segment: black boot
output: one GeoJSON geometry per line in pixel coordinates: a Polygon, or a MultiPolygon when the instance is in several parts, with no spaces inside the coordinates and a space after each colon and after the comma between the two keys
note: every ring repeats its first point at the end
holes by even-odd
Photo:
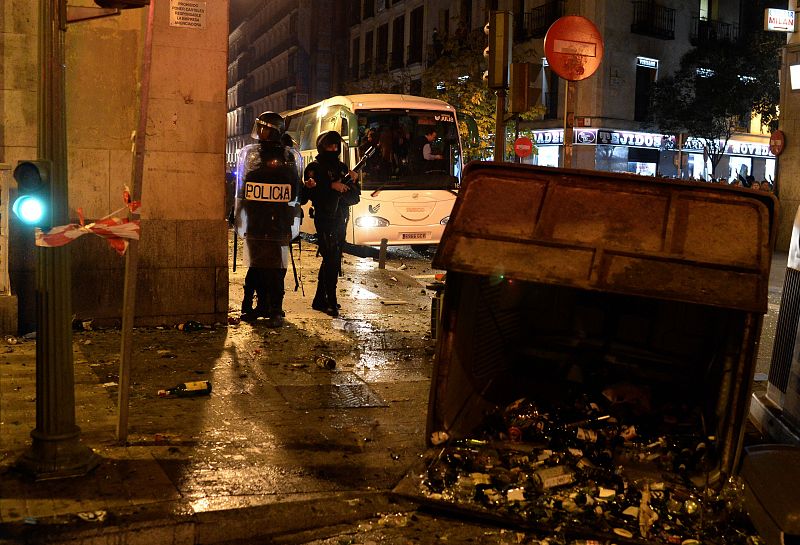
{"type": "Polygon", "coordinates": [[[240,318],[243,321],[248,322],[257,320],[257,316],[253,308],[254,294],[255,296],[255,289],[245,283],[244,288],[244,297],[242,303],[240,318]]]}

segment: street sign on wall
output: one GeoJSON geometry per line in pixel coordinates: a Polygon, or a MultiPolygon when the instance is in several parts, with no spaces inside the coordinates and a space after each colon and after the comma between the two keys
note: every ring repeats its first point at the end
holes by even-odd
{"type": "Polygon", "coordinates": [[[776,156],[781,154],[785,147],[785,136],[782,130],[776,130],[771,134],[769,144],[769,149],[772,154],[776,156]]]}
{"type": "Polygon", "coordinates": [[[794,11],[781,9],[767,8],[764,15],[764,30],[768,31],[787,32],[795,32],[795,15],[794,11]]]}

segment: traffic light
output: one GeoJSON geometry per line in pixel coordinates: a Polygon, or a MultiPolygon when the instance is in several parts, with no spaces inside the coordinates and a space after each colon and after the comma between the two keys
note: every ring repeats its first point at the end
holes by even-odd
{"type": "Polygon", "coordinates": [[[145,7],[150,4],[150,0],[95,0],[95,4],[103,8],[129,9],[145,7]]]}
{"type": "Polygon", "coordinates": [[[512,34],[513,30],[512,19],[512,13],[508,11],[491,11],[489,23],[484,28],[484,32],[489,36],[488,45],[484,51],[484,55],[488,62],[488,73],[487,77],[488,87],[492,89],[503,89],[508,88],[509,80],[509,66],[512,55],[512,34]]]}
{"type": "Polygon", "coordinates": [[[44,160],[35,161],[20,161],[14,170],[13,176],[17,182],[18,194],[12,205],[12,211],[25,225],[43,227],[49,224],[51,196],[51,178],[52,162],[44,160]]]}
{"type": "Polygon", "coordinates": [[[541,64],[537,63],[511,63],[510,90],[510,97],[509,112],[516,114],[525,113],[536,105],[541,97],[541,88],[535,87],[535,83],[538,78],[541,68],[541,64]]]}

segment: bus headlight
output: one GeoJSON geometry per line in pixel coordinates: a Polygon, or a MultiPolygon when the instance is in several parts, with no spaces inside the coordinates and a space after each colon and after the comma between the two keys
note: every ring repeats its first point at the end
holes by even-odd
{"type": "Polygon", "coordinates": [[[355,224],[357,227],[370,228],[383,227],[387,227],[390,225],[389,221],[381,217],[375,216],[363,216],[355,219],[355,224]]]}
{"type": "Polygon", "coordinates": [[[444,226],[445,225],[448,223],[450,217],[448,216],[446,216],[440,220],[440,224],[444,226]]]}

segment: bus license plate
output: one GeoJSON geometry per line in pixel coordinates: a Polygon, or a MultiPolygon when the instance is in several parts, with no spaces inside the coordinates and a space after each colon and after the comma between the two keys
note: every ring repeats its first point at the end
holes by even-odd
{"type": "Polygon", "coordinates": [[[401,233],[401,239],[407,240],[414,239],[426,239],[430,238],[430,233],[401,233]]]}

